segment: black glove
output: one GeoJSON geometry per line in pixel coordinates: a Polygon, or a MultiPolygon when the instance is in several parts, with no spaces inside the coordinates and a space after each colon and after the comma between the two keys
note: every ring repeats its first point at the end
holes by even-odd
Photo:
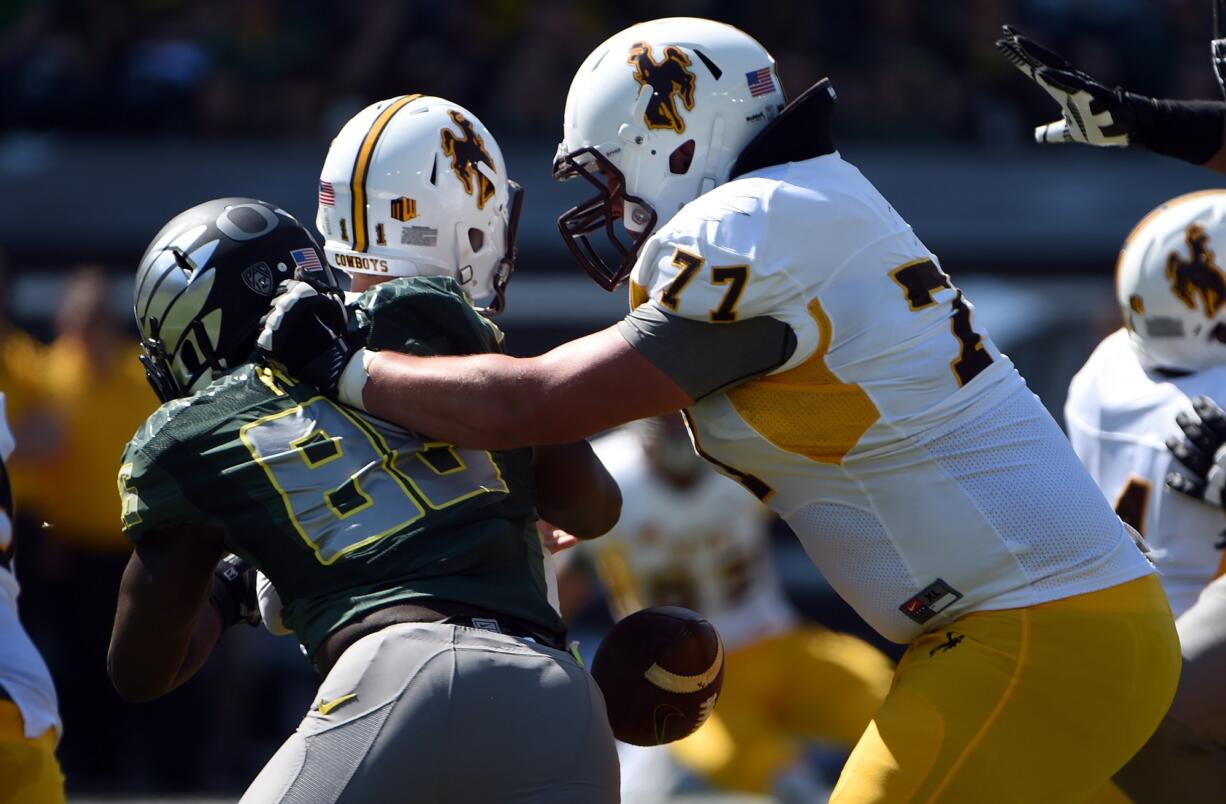
{"type": "Polygon", "coordinates": [[[1005,25],[1002,29],[1002,38],[994,43],[1006,58],[1053,97],[1061,107],[1062,119],[1036,128],[1035,137],[1039,143],[1079,142],[1093,145],[1122,147],[1130,144],[1135,133],[1136,117],[1132,99],[1147,100],[1118,89],[1108,88],[1084,73],[1075,69],[1061,56],[1005,25]]]}
{"type": "Polygon", "coordinates": [[[1196,164],[1203,164],[1215,156],[1222,145],[1223,120],[1226,108],[1221,102],[1154,99],[1106,86],[1073,67],[1062,57],[1005,25],[996,45],[1006,58],[1051,95],[1061,107],[1062,119],[1035,128],[1035,139],[1041,143],[1079,142],[1093,145],[1121,147],[1133,145],[1196,164]]]}
{"type": "Polygon", "coordinates": [[[1226,412],[1212,400],[1204,395],[1193,399],[1194,414],[1180,413],[1175,420],[1185,435],[1183,439],[1172,436],[1165,445],[1181,466],[1170,471],[1166,478],[1166,485],[1174,490],[1219,508],[1226,507],[1226,447],[1226,412]]]}
{"type": "Polygon", "coordinates": [[[213,572],[209,599],[221,617],[223,630],[241,622],[254,626],[262,622],[256,593],[256,570],[249,563],[235,555],[227,555],[218,563],[213,572]]]}
{"type": "Polygon", "coordinates": [[[349,360],[362,345],[359,337],[348,332],[348,317],[343,298],[334,288],[303,278],[283,281],[269,311],[261,320],[262,329],[257,340],[258,347],[267,358],[281,365],[293,377],[316,386],[325,395],[336,399],[338,382],[349,360]]]}

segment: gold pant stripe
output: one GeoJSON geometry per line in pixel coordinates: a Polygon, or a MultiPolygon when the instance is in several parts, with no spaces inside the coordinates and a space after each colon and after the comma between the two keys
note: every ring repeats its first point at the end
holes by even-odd
{"type": "Polygon", "coordinates": [[[371,156],[380,136],[393,116],[402,108],[420,96],[418,93],[401,97],[384,108],[376,117],[358,150],[351,180],[352,210],[354,237],[354,250],[360,252],[366,252],[369,244],[366,184],[371,156]]]}
{"type": "Polygon", "coordinates": [[[855,747],[831,796],[830,804],[963,804],[969,802],[999,804],[1083,804],[1110,800],[1110,778],[1149,738],[1169,707],[1179,678],[1180,648],[1169,606],[1156,574],[1119,585],[1023,608],[973,612],[915,639],[898,665],[889,694],[855,747]]]}
{"type": "Polygon", "coordinates": [[[932,804],[938,800],[941,794],[960,770],[967,760],[983,741],[986,734],[998,720],[1006,704],[1012,699],[1028,657],[1030,629],[1030,620],[1027,610],[1023,609],[1019,611],[1021,626],[1020,640],[1015,667],[1007,685],[999,700],[981,727],[952,765],[949,771],[924,804],[932,804]]]}

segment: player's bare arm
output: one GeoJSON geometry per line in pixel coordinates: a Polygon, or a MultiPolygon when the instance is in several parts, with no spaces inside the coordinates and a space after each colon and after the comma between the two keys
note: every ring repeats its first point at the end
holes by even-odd
{"type": "Polygon", "coordinates": [[[388,352],[377,353],[367,366],[369,377],[362,389],[362,404],[369,412],[458,445],[498,449],[573,441],[629,421],[678,410],[692,404],[693,398],[634,349],[612,327],[533,358],[513,358],[499,354],[451,358],[416,358],[388,352]]]}
{"type": "Polygon", "coordinates": [[[119,695],[129,701],[148,701],[167,693],[191,677],[199,669],[223,632],[221,615],[209,601],[213,571],[223,551],[220,533],[208,528],[174,528],[155,533],[137,545],[121,580],[115,624],[108,655],[108,672],[119,695]]]}
{"type": "Polygon", "coordinates": [[[294,376],[311,382],[327,395],[410,429],[456,445],[494,450],[572,442],[630,420],[676,411],[693,404],[694,398],[628,343],[614,326],[565,344],[535,358],[517,358],[493,353],[456,357],[418,357],[394,352],[359,349],[341,334],[336,324],[294,303],[292,291],[279,296],[280,314],[266,319],[259,343],[294,376]]]}
{"type": "Polygon", "coordinates": [[[551,524],[581,538],[594,538],[605,534],[615,525],[620,515],[622,498],[618,485],[586,441],[581,440],[572,443],[540,447],[536,449],[534,466],[537,491],[537,513],[551,524]]]}

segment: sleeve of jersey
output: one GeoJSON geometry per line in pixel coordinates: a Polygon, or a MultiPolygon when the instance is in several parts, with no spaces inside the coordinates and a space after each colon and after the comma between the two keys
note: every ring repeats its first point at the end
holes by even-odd
{"type": "Polygon", "coordinates": [[[123,456],[118,476],[118,489],[122,506],[121,523],[126,537],[136,545],[146,534],[175,526],[200,525],[209,520],[208,516],[189,501],[180,483],[168,469],[173,460],[173,452],[162,453],[158,460],[152,460],[141,448],[129,446],[123,456]]]}
{"type": "Polygon", "coordinates": [[[468,301],[458,283],[450,277],[407,277],[380,284],[365,293],[358,301],[358,324],[367,328],[367,347],[373,349],[384,349],[423,356],[471,354],[502,351],[502,334],[498,327],[479,314],[468,301]]]}
{"type": "Polygon", "coordinates": [[[696,238],[655,242],[633,275],[631,312],[619,325],[619,332],[637,350],[697,400],[722,389],[769,372],[786,363],[798,343],[791,327],[776,315],[797,292],[785,273],[755,272],[752,255],[696,238]]]}

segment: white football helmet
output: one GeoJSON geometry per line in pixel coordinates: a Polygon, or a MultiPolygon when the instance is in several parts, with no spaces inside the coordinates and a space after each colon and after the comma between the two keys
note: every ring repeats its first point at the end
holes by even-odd
{"type": "Polygon", "coordinates": [[[776,116],[786,103],[773,58],[755,39],[729,25],[699,18],[667,18],[637,24],[609,38],[588,56],[574,77],[566,102],[563,137],[554,160],[554,176],[560,180],[581,176],[597,187],[598,195],[562,214],[558,224],[571,252],[600,285],[612,291],[629,274],[641,246],[660,223],[670,218],[685,204],[727,180],[733,164],[745,146],[776,116]],[[608,265],[588,240],[588,235],[603,228],[621,260],[617,266],[608,265]],[[619,213],[632,241],[623,245],[612,227],[619,213]]]}
{"type": "Polygon", "coordinates": [[[515,233],[522,196],[519,186],[507,178],[506,163],[495,139],[478,118],[457,104],[437,97],[406,95],[375,102],[351,119],[333,140],[320,175],[317,227],[325,239],[325,252],[332,265],[347,272],[395,276],[438,275],[455,277],[473,301],[491,300],[484,312],[499,312],[505,304],[505,288],[513,267],[515,233]]]}
{"type": "Polygon", "coordinates": [[[1117,296],[1132,344],[1146,367],[1191,373],[1226,362],[1226,272],[1217,261],[1216,250],[1226,254],[1226,190],[1212,190],[1182,195],[1163,204],[1141,220],[1125,241],[1117,265],[1117,296]]]}

